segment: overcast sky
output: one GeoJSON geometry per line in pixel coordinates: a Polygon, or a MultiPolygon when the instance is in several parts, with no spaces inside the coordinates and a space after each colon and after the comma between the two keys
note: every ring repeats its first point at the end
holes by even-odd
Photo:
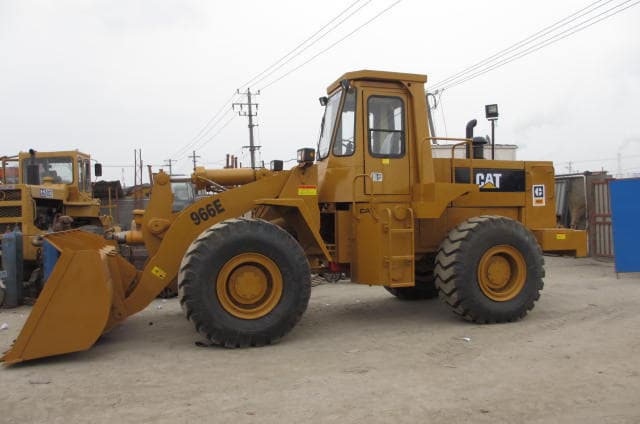
{"type": "MultiPolygon", "coordinates": [[[[124,178],[127,185],[133,182],[133,149],[142,148],[144,162],[159,166],[169,158],[177,160],[176,170],[190,173],[190,151],[182,151],[240,87],[338,15],[353,1],[256,1],[234,2],[185,0],[69,1],[0,0],[0,154],[12,154],[31,148],[42,151],[80,149],[104,164],[107,178],[124,178]]],[[[573,170],[640,171],[640,4],[554,44],[472,80],[444,91],[434,118],[439,135],[463,137],[465,122],[478,118],[477,136],[490,133],[490,126],[484,118],[484,104],[499,103],[500,113],[495,141],[518,145],[518,160],[554,160],[557,173],[567,172],[569,160],[573,170]]],[[[251,89],[260,89],[257,139],[262,145],[261,159],[292,159],[298,147],[315,147],[322,110],[317,99],[325,93],[326,86],[346,71],[369,69],[424,73],[433,84],[592,3],[588,0],[542,1],[533,2],[491,1],[434,2],[405,0],[298,70],[265,88],[267,84],[314,56],[396,1],[392,0],[362,0],[346,13],[361,9],[316,44],[251,89]]],[[[212,129],[195,144],[200,163],[212,168],[223,165],[225,153],[237,154],[244,165],[250,162],[242,146],[248,144],[247,118],[233,117],[226,105],[212,129]]],[[[602,7],[602,11],[625,0],[615,0],[602,7]]]]}

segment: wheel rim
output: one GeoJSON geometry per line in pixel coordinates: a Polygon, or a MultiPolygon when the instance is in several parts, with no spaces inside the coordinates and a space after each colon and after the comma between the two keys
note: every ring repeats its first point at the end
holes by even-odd
{"type": "Polygon", "coordinates": [[[523,256],[516,248],[506,245],[499,245],[491,248],[485,252],[480,260],[477,273],[479,286],[484,294],[492,300],[501,302],[508,301],[516,297],[522,290],[525,284],[526,278],[526,263],[523,256]]]}
{"type": "Polygon", "coordinates": [[[244,253],[234,257],[223,266],[216,281],[216,293],[223,308],[234,317],[245,319],[258,319],[270,313],[277,305],[281,298],[283,289],[283,280],[279,268],[269,257],[256,253],[244,253]]]}

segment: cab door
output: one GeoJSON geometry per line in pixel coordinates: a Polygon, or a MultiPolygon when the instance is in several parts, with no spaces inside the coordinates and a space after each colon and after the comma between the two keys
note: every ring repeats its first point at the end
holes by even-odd
{"type": "Polygon", "coordinates": [[[364,89],[362,99],[363,118],[364,138],[364,165],[365,173],[370,177],[365,184],[365,193],[379,195],[398,195],[410,193],[410,168],[408,151],[407,98],[403,92],[392,90],[378,90],[364,89]]]}

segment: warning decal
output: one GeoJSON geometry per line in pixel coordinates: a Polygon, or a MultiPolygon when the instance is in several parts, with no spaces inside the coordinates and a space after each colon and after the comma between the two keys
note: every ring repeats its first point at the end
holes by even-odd
{"type": "Polygon", "coordinates": [[[167,273],[164,270],[157,266],[154,266],[151,271],[152,274],[162,280],[163,280],[167,277],[167,273]]]}
{"type": "Polygon", "coordinates": [[[302,185],[298,186],[298,195],[301,196],[312,196],[317,195],[317,186],[313,185],[302,185]]]}
{"type": "Polygon", "coordinates": [[[539,206],[545,206],[546,204],[545,186],[543,185],[533,185],[532,187],[533,205],[534,207],[539,206]]]}

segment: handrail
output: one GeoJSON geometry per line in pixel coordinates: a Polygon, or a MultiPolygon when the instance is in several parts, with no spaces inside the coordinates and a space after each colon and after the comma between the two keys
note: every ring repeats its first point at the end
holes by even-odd
{"type": "Polygon", "coordinates": [[[434,140],[455,141],[459,141],[459,143],[453,144],[451,147],[451,182],[456,184],[455,175],[455,169],[454,165],[455,155],[455,149],[460,146],[464,145],[468,146],[470,157],[465,159],[470,160],[469,173],[469,183],[471,183],[473,176],[473,156],[472,152],[473,146],[473,140],[468,138],[437,137],[428,137],[424,139],[424,141],[428,140],[430,141],[434,140]]]}
{"type": "Polygon", "coordinates": [[[462,138],[442,137],[426,137],[425,140],[438,140],[451,141],[455,141],[472,142],[472,139],[466,138],[462,138]]]}

